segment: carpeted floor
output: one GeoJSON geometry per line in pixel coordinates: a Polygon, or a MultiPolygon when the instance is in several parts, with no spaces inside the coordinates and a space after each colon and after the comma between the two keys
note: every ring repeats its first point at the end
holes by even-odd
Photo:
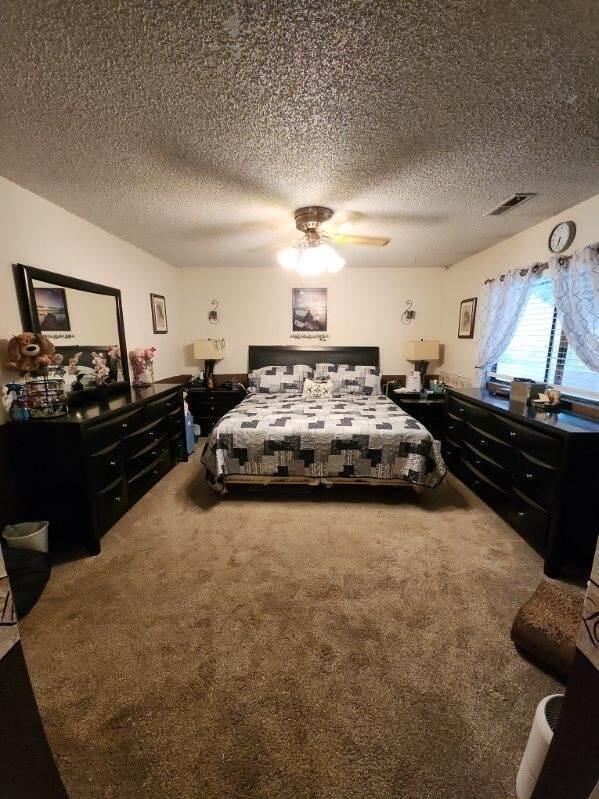
{"type": "Polygon", "coordinates": [[[51,743],[71,799],[214,799],[224,797],[239,799],[367,799],[506,799],[513,796],[515,776],[537,701],[561,687],[518,655],[508,635],[517,609],[542,578],[542,560],[506,525],[459,483],[449,478],[439,489],[416,496],[409,491],[359,489],[257,493],[241,489],[219,501],[204,487],[198,459],[179,466],[135,506],[103,540],[102,555],[57,566],[43,598],[21,626],[27,660],[51,743]]]}

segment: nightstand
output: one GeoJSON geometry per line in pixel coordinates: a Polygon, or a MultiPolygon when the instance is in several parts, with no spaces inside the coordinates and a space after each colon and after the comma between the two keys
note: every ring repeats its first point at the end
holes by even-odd
{"type": "Polygon", "coordinates": [[[187,389],[189,407],[194,419],[194,423],[199,425],[203,436],[208,435],[221,417],[238,405],[246,397],[246,392],[240,388],[229,389],[217,388],[209,389],[199,386],[189,385],[187,389]]]}
{"type": "Polygon", "coordinates": [[[443,432],[443,425],[445,401],[445,394],[427,394],[425,399],[418,393],[410,393],[400,394],[394,393],[393,388],[398,388],[397,384],[389,384],[388,397],[411,416],[424,425],[437,440],[441,440],[443,432]]]}

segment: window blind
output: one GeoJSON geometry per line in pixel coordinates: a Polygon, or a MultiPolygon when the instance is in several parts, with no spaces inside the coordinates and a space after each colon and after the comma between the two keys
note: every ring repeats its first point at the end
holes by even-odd
{"type": "Polygon", "coordinates": [[[559,386],[563,393],[599,400],[599,374],[583,364],[568,343],[562,331],[554,305],[553,283],[549,277],[542,277],[534,286],[512,340],[498,361],[493,372],[495,377],[510,381],[513,377],[529,378],[533,380],[559,386]]]}

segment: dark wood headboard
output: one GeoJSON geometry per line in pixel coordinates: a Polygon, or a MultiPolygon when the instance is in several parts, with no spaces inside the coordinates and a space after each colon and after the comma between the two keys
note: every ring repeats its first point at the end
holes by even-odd
{"type": "Polygon", "coordinates": [[[371,346],[329,346],[317,347],[269,345],[249,345],[248,350],[248,371],[270,365],[303,364],[313,367],[319,362],[354,364],[379,367],[379,348],[371,346]]]}

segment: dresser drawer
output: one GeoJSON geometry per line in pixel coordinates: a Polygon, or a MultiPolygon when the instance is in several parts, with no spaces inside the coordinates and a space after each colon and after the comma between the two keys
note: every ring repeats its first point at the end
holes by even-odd
{"type": "Polygon", "coordinates": [[[106,422],[88,427],[85,433],[85,438],[88,450],[95,451],[102,449],[122,438],[132,431],[142,426],[144,421],[143,408],[140,408],[128,413],[122,414],[106,422]]]}
{"type": "Polygon", "coordinates": [[[470,466],[474,468],[490,481],[505,491],[509,491],[512,480],[511,472],[506,470],[472,446],[469,442],[464,442],[463,456],[470,466]]]}
{"type": "Polygon", "coordinates": [[[511,525],[536,547],[541,550],[545,548],[549,523],[549,514],[542,508],[515,489],[513,489],[509,505],[507,518],[511,525]]]}
{"type": "Polygon", "coordinates": [[[128,481],[128,488],[129,499],[132,504],[147,492],[169,469],[170,465],[168,452],[165,449],[158,458],[150,463],[144,470],[133,478],[128,481]]]}
{"type": "Polygon", "coordinates": [[[166,432],[166,422],[162,417],[160,419],[149,424],[124,439],[125,454],[127,458],[131,458],[152,444],[157,442],[166,432]]]}
{"type": "Polygon", "coordinates": [[[126,481],[123,477],[96,494],[95,499],[95,504],[98,526],[101,532],[108,530],[125,511],[127,508],[127,485],[126,481]]]}
{"type": "Polygon", "coordinates": [[[457,442],[462,440],[465,424],[463,419],[457,416],[452,412],[447,412],[445,420],[445,436],[457,442]]]}
{"type": "Polygon", "coordinates": [[[168,414],[174,411],[181,410],[182,406],[180,393],[171,394],[161,399],[152,401],[145,406],[146,421],[152,421],[168,414]]]}
{"type": "Polygon", "coordinates": [[[556,502],[556,495],[558,484],[558,469],[548,465],[534,457],[522,451],[518,451],[515,460],[513,485],[522,493],[545,508],[551,508],[556,502]]]}
{"type": "Polygon", "coordinates": [[[508,493],[485,476],[483,473],[472,466],[467,459],[463,459],[463,474],[462,479],[479,497],[497,512],[503,515],[507,512],[510,497],[508,493]]]}
{"type": "Polygon", "coordinates": [[[551,465],[558,466],[560,461],[561,443],[558,438],[544,434],[528,426],[522,425],[495,414],[494,419],[494,431],[497,435],[516,449],[522,450],[551,465]]]}
{"type": "Polygon", "coordinates": [[[128,479],[132,479],[153,462],[164,455],[168,447],[168,440],[165,433],[160,439],[153,440],[141,450],[134,455],[128,458],[126,462],[126,470],[128,479]]]}
{"type": "Polygon", "coordinates": [[[184,460],[186,454],[185,443],[181,434],[180,434],[169,439],[169,446],[171,461],[174,464],[184,460]]]}
{"type": "Polygon", "coordinates": [[[512,466],[514,454],[514,450],[508,445],[499,439],[480,429],[469,423],[465,423],[464,440],[484,455],[490,458],[504,468],[510,470],[512,466]]]}
{"type": "Polygon", "coordinates": [[[182,429],[183,419],[182,413],[182,409],[179,408],[172,411],[167,415],[166,419],[169,436],[177,433],[181,433],[182,429]]]}
{"type": "Polygon", "coordinates": [[[122,443],[119,441],[89,456],[90,471],[93,486],[95,490],[100,490],[117,480],[124,472],[124,463],[122,443]]]}

